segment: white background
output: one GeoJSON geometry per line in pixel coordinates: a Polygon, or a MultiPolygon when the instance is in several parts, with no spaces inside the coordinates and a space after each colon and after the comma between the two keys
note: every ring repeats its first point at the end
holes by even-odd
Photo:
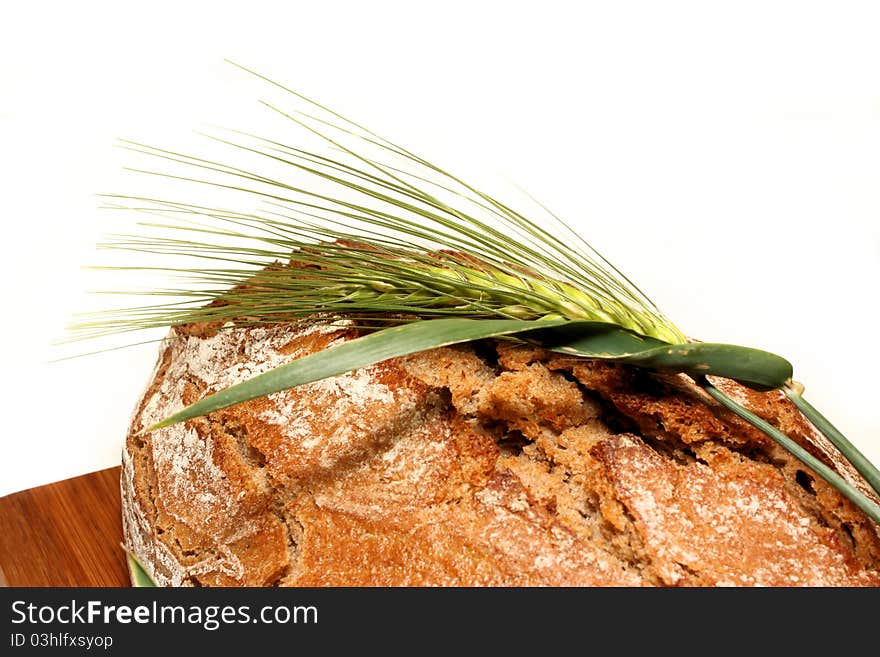
{"type": "Polygon", "coordinates": [[[117,464],[128,418],[152,368],[157,347],[149,345],[61,362],[49,362],[72,351],[52,346],[75,313],[103,307],[88,290],[114,287],[107,275],[79,269],[97,262],[96,244],[108,233],[128,229],[134,217],[99,209],[101,192],[138,192],[139,180],[122,171],[129,155],[113,146],[119,136],[172,147],[191,143],[193,130],[214,123],[258,132],[265,115],[258,85],[222,60],[228,57],[288,84],[417,152],[470,175],[510,179],[553,208],[640,285],[675,322],[694,338],[766,348],[790,359],[810,398],[875,462],[880,462],[880,417],[877,388],[880,262],[880,24],[872,3],[826,2],[304,2],[178,2],[7,2],[0,27],[0,189],[2,193],[2,445],[0,453],[0,495],[117,464]]]}

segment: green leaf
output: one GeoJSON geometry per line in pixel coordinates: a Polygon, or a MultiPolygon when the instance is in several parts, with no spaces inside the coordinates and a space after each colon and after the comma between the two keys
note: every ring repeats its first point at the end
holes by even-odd
{"type": "Polygon", "coordinates": [[[559,320],[505,320],[449,318],[420,321],[384,329],[293,361],[202,399],[151,427],[148,431],[200,416],[222,408],[394,358],[433,348],[492,337],[513,336],[561,353],[616,361],[662,371],[684,372],[696,375],[713,374],[734,379],[755,387],[775,388],[783,385],[791,376],[791,365],[782,358],[762,351],[729,345],[696,344],[690,345],[670,345],[604,322],[559,320]]]}
{"type": "Polygon", "coordinates": [[[608,324],[592,323],[588,327],[577,321],[567,325],[533,334],[545,348],[563,353],[591,358],[602,358],[659,371],[682,372],[696,376],[715,375],[731,379],[755,389],[766,390],[780,388],[792,378],[793,370],[791,363],[780,356],[761,350],[734,345],[710,343],[670,344],[641,336],[608,324]]]}
{"type": "Polygon", "coordinates": [[[131,581],[133,587],[156,587],[156,585],[137,558],[127,549],[125,548],[128,567],[131,581]]]}

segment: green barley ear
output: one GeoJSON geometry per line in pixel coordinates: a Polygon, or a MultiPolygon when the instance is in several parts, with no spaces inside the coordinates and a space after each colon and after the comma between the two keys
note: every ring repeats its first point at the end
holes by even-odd
{"type": "Polygon", "coordinates": [[[838,431],[791,387],[793,366],[781,356],[741,346],[691,342],[635,285],[564,222],[542,207],[539,219],[531,218],[443,169],[288,88],[239,66],[287,95],[291,108],[264,102],[267,109],[327,148],[312,150],[236,130],[208,137],[252,165],[241,166],[128,141],[123,147],[153,157],[163,168],[141,172],[177,181],[188,190],[210,190],[238,199],[238,207],[221,207],[197,202],[114,194],[106,195],[109,205],[159,217],[141,224],[145,234],[116,237],[103,247],[193,259],[192,268],[153,267],[178,278],[175,288],[145,293],[176,297],[176,302],[146,305],[87,316],[70,328],[75,339],[199,322],[239,326],[278,322],[326,322],[342,316],[353,318],[365,336],[299,359],[207,397],[153,426],[150,431],[254,398],[395,357],[448,344],[502,336],[579,357],[611,360],[654,371],[687,373],[715,399],[784,446],[879,523],[880,506],[773,427],[740,406],[706,380],[707,374],[729,378],[759,390],[781,389],[856,468],[876,494],[880,494],[880,474],[838,431]]]}

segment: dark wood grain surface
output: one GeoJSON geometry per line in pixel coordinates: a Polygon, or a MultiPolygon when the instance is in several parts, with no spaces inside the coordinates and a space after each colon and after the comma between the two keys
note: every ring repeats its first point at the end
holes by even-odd
{"type": "Polygon", "coordinates": [[[124,553],[121,547],[122,535],[120,509],[119,468],[116,467],[19,492],[0,498],[0,584],[7,586],[65,587],[130,586],[124,553]]]}

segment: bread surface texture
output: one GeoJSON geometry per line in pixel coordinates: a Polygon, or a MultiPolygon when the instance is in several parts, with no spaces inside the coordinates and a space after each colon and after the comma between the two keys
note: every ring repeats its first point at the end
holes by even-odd
{"type": "MultiPolygon", "coordinates": [[[[157,366],[134,413],[122,457],[123,527],[127,546],[161,586],[880,586],[880,536],[875,523],[771,440],[712,401],[685,376],[661,375],[596,361],[567,357],[510,341],[485,341],[422,352],[273,394],[149,433],[143,429],[209,394],[293,360],[357,337],[359,331],[344,322],[328,325],[279,324],[251,327],[188,326],[173,329],[161,346],[157,366]]],[[[715,383],[861,486],[856,476],[779,392],[758,393],[723,379],[715,383]]]]}

